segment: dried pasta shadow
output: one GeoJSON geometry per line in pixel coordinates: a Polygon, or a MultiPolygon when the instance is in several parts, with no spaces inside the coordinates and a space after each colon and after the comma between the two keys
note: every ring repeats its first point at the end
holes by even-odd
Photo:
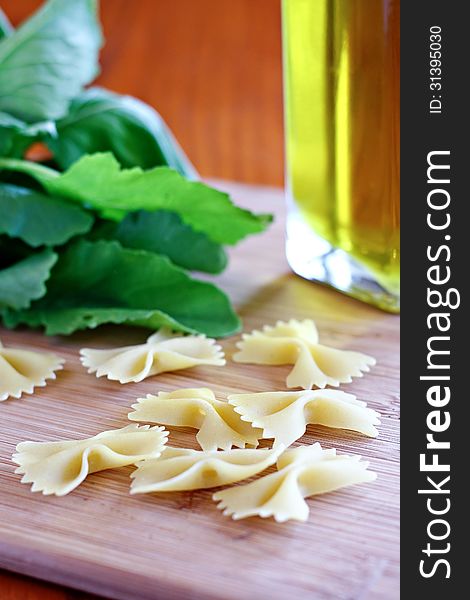
{"type": "Polygon", "coordinates": [[[99,337],[99,347],[101,348],[134,345],[144,343],[149,336],[153,331],[147,328],[123,324],[103,324],[96,328],[77,331],[67,336],[55,336],[61,345],[62,344],[80,347],[97,347],[97,337],[99,337]]]}

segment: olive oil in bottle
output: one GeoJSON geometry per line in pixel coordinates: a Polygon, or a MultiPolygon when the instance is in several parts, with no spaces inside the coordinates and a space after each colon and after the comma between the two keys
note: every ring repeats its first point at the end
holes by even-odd
{"type": "Polygon", "coordinates": [[[343,291],[392,311],[399,311],[399,180],[399,60],[399,0],[283,0],[283,26],[286,150],[289,204],[287,255],[292,268],[306,278],[326,282],[343,291]]]}

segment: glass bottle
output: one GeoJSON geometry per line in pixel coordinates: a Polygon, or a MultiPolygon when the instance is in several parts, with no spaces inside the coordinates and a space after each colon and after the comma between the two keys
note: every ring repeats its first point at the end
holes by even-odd
{"type": "Polygon", "coordinates": [[[399,0],[283,0],[283,37],[288,214],[287,235],[287,256],[292,269],[302,277],[328,284],[350,295],[393,312],[399,312],[400,248],[399,204],[400,200],[400,105],[399,0]]]}

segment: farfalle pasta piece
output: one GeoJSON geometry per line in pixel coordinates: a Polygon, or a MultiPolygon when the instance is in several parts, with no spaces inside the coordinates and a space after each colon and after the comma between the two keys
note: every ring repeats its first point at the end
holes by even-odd
{"type": "Polygon", "coordinates": [[[278,457],[283,450],[283,445],[275,449],[240,449],[220,451],[200,451],[167,447],[160,458],[145,460],[137,465],[137,469],[132,474],[131,494],[158,492],[183,491],[208,488],[231,484],[256,475],[275,463],[278,457]]]}
{"type": "Polygon", "coordinates": [[[376,474],[367,470],[369,463],[361,461],[359,456],[337,455],[335,449],[322,450],[320,444],[316,443],[310,446],[301,446],[286,450],[277,461],[278,472],[267,475],[247,484],[229,488],[214,494],[213,498],[218,504],[219,509],[224,510],[224,514],[239,519],[258,515],[264,518],[273,517],[278,522],[284,522],[290,519],[304,521],[308,519],[309,507],[303,498],[336,490],[354,484],[376,480],[376,474]]]}
{"type": "Polygon", "coordinates": [[[241,341],[237,345],[240,351],[233,356],[235,362],[271,365],[293,364],[293,368],[286,380],[289,388],[299,387],[305,389],[311,389],[314,385],[322,389],[327,385],[336,387],[343,383],[351,382],[353,376],[362,376],[362,371],[369,371],[369,367],[376,363],[374,358],[358,352],[340,350],[319,344],[318,332],[312,319],[301,321],[291,320],[287,323],[279,321],[275,327],[265,326],[262,331],[255,330],[250,334],[244,334],[241,341]]]}
{"type": "Polygon", "coordinates": [[[203,365],[224,366],[226,361],[220,346],[216,344],[215,340],[201,335],[190,335],[184,336],[179,333],[172,333],[169,329],[163,328],[156,333],[150,336],[145,344],[111,349],[96,349],[84,348],[80,350],[82,365],[87,367],[89,373],[96,373],[97,377],[106,376],[111,380],[116,380],[123,384],[131,382],[139,382],[146,378],[163,372],[172,371],[203,365]]]}
{"type": "Polygon", "coordinates": [[[253,427],[261,428],[263,432],[263,438],[275,438],[275,445],[280,443],[287,447],[303,435],[308,424],[319,424],[329,427],[353,430],[374,438],[379,434],[374,425],[380,424],[378,413],[368,407],[365,402],[358,401],[354,395],[337,390],[306,390],[298,392],[269,392],[229,395],[228,402],[235,407],[235,411],[241,415],[242,420],[252,423],[253,427]]]}
{"type": "Polygon", "coordinates": [[[195,388],[176,390],[170,393],[161,392],[156,396],[150,394],[145,398],[139,398],[136,404],[132,405],[134,412],[128,413],[128,418],[133,421],[156,423],[172,426],[185,426],[199,429],[196,439],[204,451],[213,451],[219,449],[228,450],[233,446],[243,449],[246,445],[256,447],[261,436],[261,430],[253,428],[251,424],[243,421],[228,402],[218,400],[209,388],[195,388]]]}
{"type": "Polygon", "coordinates": [[[65,360],[51,353],[40,351],[34,351],[15,348],[5,348],[0,341],[0,401],[4,401],[10,397],[20,398],[23,393],[32,394],[35,387],[45,387],[47,379],[56,379],[55,371],[62,369],[65,360]]]}
{"type": "Polygon", "coordinates": [[[134,464],[144,459],[160,456],[169,434],[161,427],[140,426],[133,424],[120,429],[105,431],[89,439],[51,442],[21,442],[16,448],[17,452],[11,459],[19,466],[14,473],[23,474],[22,483],[33,483],[31,491],[42,491],[44,495],[54,494],[58,496],[66,495],[83,482],[88,474],[107,469],[134,464]]]}

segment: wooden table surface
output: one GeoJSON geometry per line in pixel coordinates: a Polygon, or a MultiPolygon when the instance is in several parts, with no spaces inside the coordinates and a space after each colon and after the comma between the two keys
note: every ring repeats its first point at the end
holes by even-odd
{"type": "MultiPolygon", "coordinates": [[[[78,362],[78,349],[83,346],[120,345],[144,339],[145,333],[140,329],[108,327],[63,338],[51,338],[26,330],[0,333],[5,344],[54,350],[68,360],[58,379],[32,396],[5,402],[0,407],[0,566],[100,594],[123,599],[211,598],[215,600],[244,599],[258,593],[280,600],[290,597],[344,600],[398,599],[399,484],[398,475],[398,319],[292,275],[285,261],[283,245],[283,198],[280,190],[219,184],[232,192],[239,202],[261,211],[274,210],[277,214],[276,224],[264,235],[251,238],[233,251],[230,267],[219,282],[233,298],[247,330],[290,317],[316,319],[324,343],[371,353],[379,364],[366,376],[344,387],[383,415],[379,438],[373,440],[353,433],[310,426],[301,442],[320,441],[324,447],[336,447],[339,452],[365,455],[378,475],[376,483],[360,485],[309,500],[311,513],[307,523],[290,522],[283,524],[257,518],[236,522],[223,516],[212,503],[210,490],[183,493],[128,496],[130,467],[91,475],[77,490],[62,499],[32,494],[15,473],[10,457],[15,445],[23,439],[49,440],[89,436],[101,430],[125,425],[129,407],[136,397],[160,390],[208,385],[221,397],[230,392],[284,390],[288,368],[241,365],[230,361],[238,336],[222,341],[229,360],[225,368],[208,367],[168,374],[126,386],[88,375],[78,362]]],[[[171,444],[197,448],[193,431],[171,429],[171,444]]],[[[51,598],[65,598],[58,591],[47,588],[51,598]]]]}

